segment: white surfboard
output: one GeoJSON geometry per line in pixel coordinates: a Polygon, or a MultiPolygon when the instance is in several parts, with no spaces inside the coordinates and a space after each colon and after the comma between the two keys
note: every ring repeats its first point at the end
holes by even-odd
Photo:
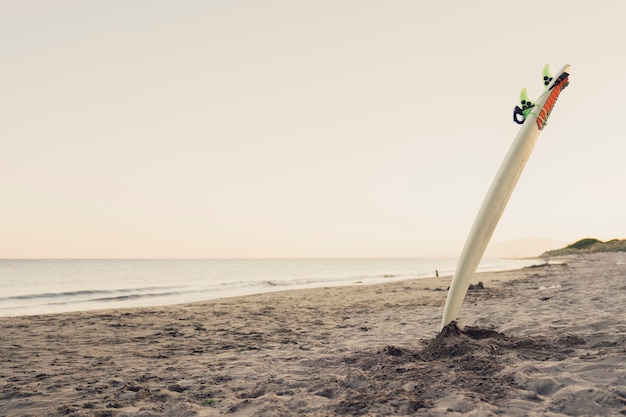
{"type": "MultiPolygon", "coordinates": [[[[531,107],[527,107],[527,102],[522,98],[522,107],[524,108],[523,123],[489,189],[468,236],[457,265],[447,296],[442,319],[442,329],[456,319],[472,278],[501,216],[536,142],[560,93],[569,83],[569,64],[565,64],[553,78],[546,75],[549,71],[548,66],[544,67],[544,80],[546,87],[544,92],[531,107]]],[[[513,118],[519,123],[518,114],[522,117],[522,109],[517,108],[513,118]]],[[[525,88],[522,92],[522,97],[526,97],[525,88]]]]}

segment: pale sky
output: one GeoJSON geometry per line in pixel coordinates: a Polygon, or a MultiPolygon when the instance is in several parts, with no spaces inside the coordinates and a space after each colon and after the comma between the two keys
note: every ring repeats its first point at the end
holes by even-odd
{"type": "Polygon", "coordinates": [[[542,92],[541,69],[548,62],[555,72],[565,63],[571,63],[570,85],[561,95],[491,240],[500,242],[529,236],[572,242],[584,237],[626,238],[626,147],[625,14],[622,1],[391,1],[345,0],[314,1],[0,0],[0,258],[63,257],[387,257],[457,255],[489,186],[519,128],[511,119],[521,87],[526,86],[532,99],[542,92]]]}

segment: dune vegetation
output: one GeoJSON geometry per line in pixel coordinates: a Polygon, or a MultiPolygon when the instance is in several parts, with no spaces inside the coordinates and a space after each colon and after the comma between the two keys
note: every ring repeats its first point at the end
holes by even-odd
{"type": "Polygon", "coordinates": [[[557,256],[573,254],[605,252],[619,252],[626,251],[626,239],[614,239],[604,242],[594,238],[585,238],[559,249],[547,251],[541,255],[544,256],[557,256]]]}

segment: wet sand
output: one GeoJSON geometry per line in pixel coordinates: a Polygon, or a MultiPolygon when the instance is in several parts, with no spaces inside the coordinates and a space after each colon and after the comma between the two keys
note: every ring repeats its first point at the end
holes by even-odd
{"type": "Polygon", "coordinates": [[[274,416],[399,415],[444,416],[467,415],[618,416],[626,413],[626,252],[553,258],[558,262],[514,271],[478,274],[473,282],[483,281],[484,289],[469,292],[458,318],[460,330],[438,331],[449,277],[382,284],[281,292],[176,306],[0,318],[0,416],[274,416]]]}

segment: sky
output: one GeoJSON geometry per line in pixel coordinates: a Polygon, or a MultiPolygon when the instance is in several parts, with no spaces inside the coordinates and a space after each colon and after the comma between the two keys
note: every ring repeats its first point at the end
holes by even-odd
{"type": "Polygon", "coordinates": [[[0,258],[235,258],[456,256],[460,251],[485,194],[519,128],[511,119],[521,87],[527,87],[531,99],[542,93],[541,69],[548,62],[555,72],[566,63],[571,64],[570,86],[562,93],[520,179],[491,241],[502,242],[531,236],[570,242],[583,238],[626,238],[625,140],[626,99],[623,5],[616,1],[411,1],[332,0],[300,1],[26,0],[0,2],[0,258]]]}

